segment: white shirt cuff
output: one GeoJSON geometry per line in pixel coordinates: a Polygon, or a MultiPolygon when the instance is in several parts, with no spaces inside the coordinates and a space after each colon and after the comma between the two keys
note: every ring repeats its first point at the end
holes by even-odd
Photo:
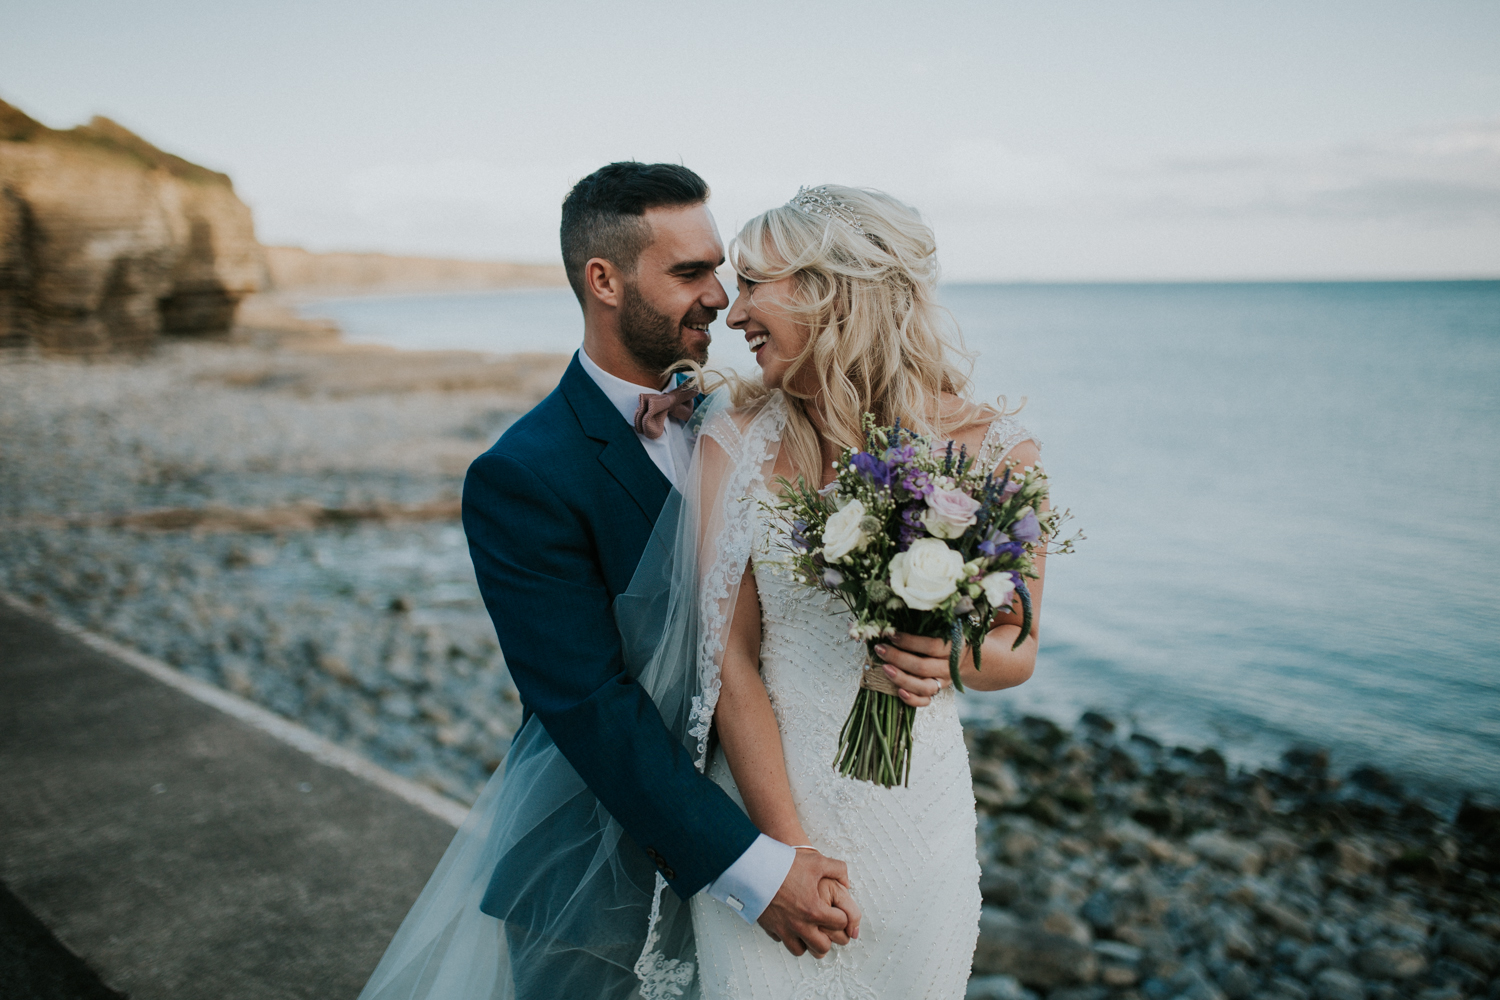
{"type": "Polygon", "coordinates": [[[796,856],[795,849],[761,833],[748,849],[738,859],[704,890],[708,895],[728,905],[750,924],[754,924],[779,890],[791,868],[796,856]]]}

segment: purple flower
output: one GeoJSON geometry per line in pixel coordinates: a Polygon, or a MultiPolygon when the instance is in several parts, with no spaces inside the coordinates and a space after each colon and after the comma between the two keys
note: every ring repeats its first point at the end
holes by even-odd
{"type": "Polygon", "coordinates": [[[852,463],[859,474],[871,482],[888,488],[891,484],[892,472],[891,465],[866,452],[857,452],[852,459],[852,463]]]}
{"type": "Polygon", "coordinates": [[[1005,484],[1001,492],[1002,497],[1012,495],[1020,491],[1022,484],[1019,480],[1013,479],[1009,479],[1005,484]]]}
{"type": "Polygon", "coordinates": [[[808,525],[806,521],[798,519],[791,524],[790,541],[792,546],[801,551],[807,551],[810,547],[805,534],[808,525]]]}
{"type": "Polygon", "coordinates": [[[894,465],[909,463],[915,459],[915,447],[910,444],[888,448],[884,455],[885,461],[894,465]]]}
{"type": "Polygon", "coordinates": [[[1039,539],[1041,532],[1040,526],[1034,511],[1028,510],[1025,516],[1010,527],[1010,534],[1021,542],[1033,543],[1039,539]]]}
{"type": "Polygon", "coordinates": [[[992,531],[990,535],[979,543],[978,550],[987,556],[994,557],[1000,553],[1003,545],[1009,541],[1009,537],[1002,532],[992,531]]]}
{"type": "Polygon", "coordinates": [[[914,506],[904,509],[901,513],[901,526],[898,533],[898,551],[907,551],[913,542],[926,534],[921,518],[922,509],[914,506]]]}
{"type": "Polygon", "coordinates": [[[914,497],[920,499],[924,499],[934,491],[934,485],[926,472],[918,468],[911,468],[900,483],[901,487],[914,497]]]}
{"type": "Polygon", "coordinates": [[[835,589],[843,583],[845,579],[842,573],[835,569],[830,567],[824,571],[822,579],[823,584],[829,589],[835,589]]]}

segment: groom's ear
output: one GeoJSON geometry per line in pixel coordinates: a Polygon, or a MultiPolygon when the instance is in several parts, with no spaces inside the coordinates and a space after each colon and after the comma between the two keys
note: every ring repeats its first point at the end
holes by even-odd
{"type": "Polygon", "coordinates": [[[601,304],[610,308],[618,309],[623,301],[625,277],[615,263],[603,258],[595,257],[588,260],[583,269],[584,284],[587,294],[601,304]]]}

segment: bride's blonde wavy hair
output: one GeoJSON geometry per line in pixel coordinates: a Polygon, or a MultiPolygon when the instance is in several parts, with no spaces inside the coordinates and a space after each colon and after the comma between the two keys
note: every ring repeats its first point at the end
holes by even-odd
{"type": "MultiPolygon", "coordinates": [[[[798,199],[751,219],[731,242],[728,258],[736,271],[749,281],[766,282],[793,276],[788,312],[810,331],[806,345],[791,362],[781,387],[788,400],[789,419],[784,438],[794,474],[817,484],[823,460],[816,429],[806,410],[817,404],[824,419],[826,435],[838,449],[863,446],[862,414],[872,412],[878,424],[889,426],[899,418],[903,426],[941,439],[973,419],[972,406],[943,409],[943,393],[968,399],[972,359],[964,350],[957,326],[935,298],[939,271],[933,234],[914,209],[879,191],[826,184],[810,192],[822,199],[823,214],[797,206],[798,199]]],[[[753,405],[769,392],[759,381],[727,378],[735,405],[753,405]]]]}

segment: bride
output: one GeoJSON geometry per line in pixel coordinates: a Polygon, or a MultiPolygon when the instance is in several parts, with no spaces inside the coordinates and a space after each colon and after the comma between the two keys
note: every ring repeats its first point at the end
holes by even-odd
{"type": "MultiPolygon", "coordinates": [[[[846,944],[779,942],[703,892],[682,903],[659,874],[640,876],[633,846],[548,739],[534,716],[517,735],[503,778],[492,778],[360,997],[511,998],[521,963],[580,955],[635,974],[631,997],[787,1000],[824,997],[848,1000],[957,1000],[965,993],[980,915],[974,799],[944,641],[898,634],[876,650],[899,697],[917,709],[909,784],[888,788],[842,776],[834,768],[838,738],[865,666],[865,645],[848,637],[849,618],[833,597],[797,583],[783,567],[784,529],[768,511],[783,480],[826,486],[842,449],[861,447],[864,412],[941,441],[954,440],[991,467],[1037,463],[1037,442],[1009,415],[974,402],[936,299],[937,264],[932,233],[914,210],[880,192],[830,185],[810,189],[748,222],[730,245],[739,291],[726,322],[742,333],[761,370],[758,383],[730,376],[693,414],[697,443],[690,473],[669,499],[629,589],[614,604],[629,669],[694,758],[770,838],[846,862],[847,886],[830,885],[828,901],[850,915],[846,944]],[[524,927],[485,916],[478,906],[492,874],[521,840],[550,845],[556,868],[543,859],[518,876],[535,894],[524,927]]],[[[986,639],[978,672],[969,653],[962,658],[965,687],[995,691],[1025,682],[1035,665],[1036,627],[1020,645],[1020,615],[1005,615],[986,639]]],[[[565,989],[568,997],[619,996],[615,986],[577,982],[565,989]]],[[[1042,579],[1030,586],[1039,613],[1042,579]]]]}
{"type": "MultiPolygon", "coordinates": [[[[932,233],[914,211],[882,193],[829,185],[809,190],[747,223],[730,248],[739,293],[726,321],[742,332],[762,372],[760,385],[732,384],[735,407],[707,420],[699,434],[700,462],[707,471],[729,454],[740,468],[755,466],[743,495],[764,502],[745,505],[749,555],[740,580],[719,669],[717,701],[705,699],[718,744],[708,771],[742,805],[760,830],[785,843],[808,845],[846,862],[850,888],[864,914],[858,938],[822,959],[792,956],[710,897],[693,897],[692,916],[704,997],[718,998],[957,998],[963,995],[977,935],[980,906],[974,808],[967,755],[949,676],[947,644],[899,634],[877,651],[902,700],[918,708],[908,786],[889,788],[841,777],[833,768],[840,729],[857,692],[865,657],[864,644],[847,636],[848,618],[834,597],[798,584],[778,562],[786,549],[779,522],[765,512],[780,478],[827,486],[843,449],[863,446],[862,413],[960,444],[989,464],[1037,462],[1037,444],[1013,419],[969,400],[934,298],[937,270],[932,233]]],[[[985,642],[982,671],[964,656],[964,686],[992,691],[1025,682],[1035,664],[1036,631],[1015,651],[1019,616],[1006,616],[985,642]]]]}

